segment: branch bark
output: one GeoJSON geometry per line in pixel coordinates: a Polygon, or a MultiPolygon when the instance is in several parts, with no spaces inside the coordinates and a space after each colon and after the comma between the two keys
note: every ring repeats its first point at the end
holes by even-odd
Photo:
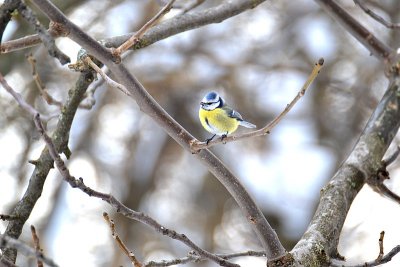
{"type": "Polygon", "coordinates": [[[376,175],[377,171],[382,167],[382,159],[386,151],[397,132],[400,125],[400,78],[396,75],[390,82],[388,89],[369,120],[363,132],[349,156],[328,184],[322,189],[320,201],[316,212],[307,230],[291,252],[297,261],[308,266],[319,266],[322,264],[328,264],[331,258],[337,257],[337,247],[341,231],[347,214],[352,202],[369,177],[376,175]]]}

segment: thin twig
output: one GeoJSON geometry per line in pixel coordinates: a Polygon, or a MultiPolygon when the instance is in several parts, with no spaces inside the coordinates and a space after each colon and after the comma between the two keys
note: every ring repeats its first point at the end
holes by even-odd
{"type": "Polygon", "coordinates": [[[392,23],[387,21],[382,17],[370,9],[364,4],[362,0],[354,0],[354,3],[360,7],[361,9],[375,20],[383,25],[388,28],[393,29],[400,29],[400,23],[392,23]]]}
{"type": "Polygon", "coordinates": [[[32,68],[32,73],[33,79],[34,79],[40,94],[49,105],[55,105],[61,108],[63,104],[62,102],[55,99],[49,94],[38,73],[36,67],[36,59],[31,55],[33,54],[30,54],[26,57],[32,68]]]}
{"type": "Polygon", "coordinates": [[[335,260],[330,263],[330,266],[335,267],[372,267],[382,265],[386,263],[391,261],[393,257],[397,255],[400,251],[400,245],[394,247],[390,252],[383,256],[379,262],[377,260],[373,260],[368,262],[363,263],[354,265],[345,265],[344,262],[335,260]]]}
{"type": "Polygon", "coordinates": [[[390,177],[389,173],[386,168],[389,164],[393,163],[398,156],[399,154],[399,149],[397,148],[395,152],[386,159],[382,160],[381,164],[381,168],[378,170],[376,174],[368,178],[366,182],[374,191],[400,204],[400,196],[390,190],[384,183],[384,181],[390,179],[390,177]]]}
{"type": "Polygon", "coordinates": [[[384,255],[384,250],[383,243],[385,232],[383,231],[381,231],[380,236],[378,241],[379,245],[379,253],[377,259],[374,261],[378,262],[382,262],[381,261],[384,255]]]}
{"type": "MultiPolygon", "coordinates": [[[[37,235],[35,227],[32,224],[31,227],[31,232],[34,244],[34,247],[37,253],[43,253],[43,252],[40,246],[40,243],[38,235],[37,235]]],[[[37,266],[39,267],[43,267],[43,262],[39,259],[37,259],[37,266]]]]}
{"type": "Polygon", "coordinates": [[[33,248],[32,248],[19,240],[10,237],[5,235],[0,234],[0,242],[2,246],[16,249],[20,252],[27,256],[32,256],[41,261],[52,267],[56,267],[58,266],[53,260],[48,258],[43,255],[43,253],[38,251],[33,248]]]}
{"type": "Polygon", "coordinates": [[[113,54],[118,57],[120,57],[122,53],[126,51],[131,47],[135,45],[148,29],[149,29],[159,21],[164,15],[170,11],[175,0],[170,0],[157,14],[146,23],[132,36],[125,42],[113,51],[113,54]]]}
{"type": "MultiPolygon", "coordinates": [[[[156,261],[150,261],[148,262],[143,266],[148,267],[160,267],[176,265],[181,264],[185,264],[191,262],[197,262],[206,260],[206,258],[202,257],[194,251],[190,251],[186,257],[178,258],[179,259],[163,260],[158,262],[156,261]]],[[[224,259],[230,259],[240,257],[250,256],[261,257],[266,257],[265,252],[261,251],[244,251],[246,252],[242,252],[227,254],[215,254],[218,256],[224,259]]]]}
{"type": "Polygon", "coordinates": [[[126,88],[126,87],[121,84],[116,82],[106,75],[92,60],[89,56],[87,56],[82,60],[88,64],[103,78],[106,83],[112,87],[116,88],[123,92],[125,94],[129,96],[131,95],[129,91],[126,88]]]}
{"type": "Polygon", "coordinates": [[[114,221],[108,217],[110,216],[105,212],[103,213],[103,217],[108,224],[110,228],[112,235],[119,247],[128,257],[133,265],[133,266],[138,267],[142,267],[142,265],[137,259],[135,255],[130,251],[129,250],[120,238],[118,234],[116,233],[114,221]]]}
{"type": "Polygon", "coordinates": [[[397,146],[395,151],[389,156],[386,158],[382,160],[382,162],[384,166],[388,166],[392,164],[398,157],[400,153],[400,146],[397,146]]]}
{"type": "Polygon", "coordinates": [[[221,138],[215,139],[209,142],[200,142],[197,140],[193,140],[191,144],[191,149],[192,153],[196,153],[203,149],[208,148],[217,144],[222,143],[226,143],[252,137],[263,136],[270,133],[271,131],[283,118],[294,106],[298,101],[304,95],[306,91],[317,76],[323,66],[324,61],[322,57],[314,66],[309,76],[304,84],[301,89],[295,97],[285,108],[278,116],[265,126],[258,130],[241,134],[242,135],[236,135],[228,136],[222,140],[221,138]]]}

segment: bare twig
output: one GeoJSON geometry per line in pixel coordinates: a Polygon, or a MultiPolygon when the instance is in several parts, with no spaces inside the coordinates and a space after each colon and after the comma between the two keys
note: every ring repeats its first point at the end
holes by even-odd
{"type": "Polygon", "coordinates": [[[13,90],[13,89],[7,82],[4,78],[2,74],[0,72],[0,82],[5,90],[10,94],[13,96],[13,97],[17,102],[19,106],[32,115],[34,115],[39,112],[35,109],[25,101],[19,93],[13,90]]]}
{"type": "Polygon", "coordinates": [[[384,166],[388,166],[394,162],[398,157],[400,153],[400,146],[397,146],[395,151],[388,157],[382,160],[382,163],[384,166]]]}
{"type": "Polygon", "coordinates": [[[29,54],[26,58],[31,65],[32,71],[32,75],[34,79],[40,94],[49,105],[55,105],[61,108],[63,104],[62,103],[62,102],[55,99],[49,94],[38,73],[36,67],[36,59],[31,55],[33,54],[29,54]]]}
{"type": "Polygon", "coordinates": [[[120,57],[122,53],[126,51],[131,47],[135,45],[148,29],[149,29],[159,21],[164,15],[170,11],[175,0],[170,0],[155,16],[146,23],[132,36],[125,42],[113,51],[113,54],[118,57],[120,57]]]}
{"type": "Polygon", "coordinates": [[[142,267],[142,265],[137,259],[135,255],[130,251],[129,250],[120,238],[118,234],[116,233],[114,221],[108,217],[110,216],[105,212],[103,213],[103,217],[108,224],[110,228],[112,235],[112,236],[116,241],[116,242],[121,250],[127,255],[134,267],[142,267]]]}
{"type": "MultiPolygon", "coordinates": [[[[38,235],[37,235],[35,227],[32,224],[31,227],[31,232],[34,243],[34,247],[37,253],[43,253],[43,252],[40,246],[40,243],[38,235]]],[[[43,267],[43,262],[39,259],[37,259],[37,266],[39,267],[43,267]]]]}
{"type": "Polygon", "coordinates": [[[265,126],[258,130],[241,134],[242,135],[236,135],[228,136],[222,140],[221,138],[215,139],[209,142],[200,142],[194,139],[191,145],[191,149],[192,153],[198,153],[199,150],[210,147],[217,144],[222,143],[226,143],[252,137],[263,136],[270,133],[270,132],[283,118],[294,106],[298,101],[304,94],[319,73],[323,66],[324,60],[322,57],[315,65],[306,81],[296,96],[285,108],[278,116],[265,126]]]}
{"type": "Polygon", "coordinates": [[[381,231],[380,236],[378,241],[379,243],[379,253],[377,259],[374,261],[378,262],[382,262],[381,261],[384,255],[384,249],[383,244],[384,236],[385,232],[383,231],[381,231]]]}
{"type": "Polygon", "coordinates": [[[5,235],[0,234],[0,242],[3,247],[7,247],[16,249],[23,254],[28,256],[32,256],[41,261],[52,267],[56,267],[58,266],[53,260],[48,258],[43,255],[43,253],[32,248],[19,240],[10,237],[5,235]]]}
{"type": "Polygon", "coordinates": [[[387,21],[382,17],[370,9],[364,4],[363,0],[354,0],[354,3],[360,7],[361,9],[375,20],[383,25],[388,28],[393,29],[400,29],[400,23],[392,23],[387,21]]]}
{"type": "Polygon", "coordinates": [[[126,87],[121,84],[116,82],[106,75],[92,60],[89,56],[86,56],[83,60],[93,68],[104,80],[107,84],[121,91],[125,94],[129,96],[131,95],[129,91],[126,88],[126,87]]]}
{"type": "Polygon", "coordinates": [[[372,261],[354,265],[346,265],[341,261],[337,261],[335,260],[331,262],[331,266],[334,267],[372,267],[382,265],[392,260],[392,258],[400,252],[400,245],[397,246],[392,249],[388,254],[384,255],[383,241],[384,237],[384,232],[383,230],[380,234],[379,243],[379,253],[378,258],[372,261]]]}
{"type": "Polygon", "coordinates": [[[21,14],[24,18],[34,29],[38,34],[44,45],[47,49],[49,54],[54,57],[58,59],[62,65],[63,65],[70,62],[70,60],[68,56],[64,54],[61,50],[58,49],[52,36],[47,32],[45,28],[39,21],[36,17],[36,16],[30,8],[23,3],[23,1],[21,0],[22,4],[18,6],[18,9],[21,14]]]}

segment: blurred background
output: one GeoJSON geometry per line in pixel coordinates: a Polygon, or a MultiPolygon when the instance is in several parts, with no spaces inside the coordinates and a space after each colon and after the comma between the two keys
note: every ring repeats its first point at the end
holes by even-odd
{"type": "MultiPolygon", "coordinates": [[[[351,150],[371,113],[387,88],[383,65],[312,1],[270,1],[228,20],[177,35],[130,54],[123,60],[154,98],[184,127],[201,141],[211,136],[200,126],[197,113],[200,101],[209,90],[216,90],[249,121],[261,127],[271,121],[296,95],[318,58],[325,57],[325,67],[308,92],[273,131],[267,136],[216,146],[211,148],[242,182],[261,208],[287,250],[291,249],[303,234],[316,208],[320,190],[328,181],[351,150]]],[[[79,110],[73,124],[69,146],[72,152],[68,165],[73,176],[83,177],[86,184],[97,190],[111,193],[130,208],[147,213],[165,226],[185,234],[204,249],[217,253],[228,253],[262,249],[237,205],[224,188],[193,155],[185,151],[148,117],[141,112],[134,101],[120,92],[97,81],[92,85],[97,87],[95,95],[96,103],[91,110],[79,110]]],[[[115,243],[102,216],[104,210],[114,219],[120,237],[142,262],[184,257],[190,250],[180,243],[157,233],[146,226],[114,213],[105,203],[68,186],[53,169],[45,184],[44,192],[25,227],[21,240],[32,244],[29,227],[32,223],[36,227],[45,253],[61,266],[129,266],[129,261],[115,243]]],[[[24,192],[33,168],[27,161],[38,157],[44,145],[36,132],[31,118],[21,110],[5,90],[0,89],[0,214],[9,214],[24,192]]],[[[366,186],[357,197],[346,220],[338,250],[351,264],[374,260],[379,254],[378,239],[382,229],[386,232],[384,243],[385,253],[400,243],[400,207],[392,201],[378,195],[366,186]]],[[[136,31],[160,9],[160,1],[78,1],[58,1],[52,1],[74,22],[97,40],[136,31]]],[[[36,58],[38,71],[50,94],[62,102],[79,75],[48,56],[43,46],[33,48],[1,55],[0,68],[9,83],[44,114],[58,114],[58,108],[46,104],[39,94],[25,56],[29,52],[36,58]]],[[[340,1],[341,5],[379,38],[394,48],[400,43],[398,31],[387,29],[374,21],[350,1],[340,1]]],[[[399,21],[400,1],[368,1],[369,6],[389,21],[399,21]]],[[[14,39],[33,33],[32,28],[17,15],[7,27],[3,41],[14,39]]],[[[66,38],[58,38],[58,47],[74,60],[80,46],[66,38]]],[[[391,179],[385,183],[392,190],[400,194],[400,169],[397,162],[390,167],[391,179]]],[[[244,266],[265,266],[265,258],[246,257],[232,260],[244,266]]],[[[210,8],[226,1],[208,0],[190,12],[210,8]]],[[[35,261],[20,255],[17,262],[20,266],[35,266],[35,261]]],[[[204,261],[186,266],[215,266],[213,262],[204,261]]],[[[400,266],[399,255],[384,266],[400,266]]],[[[179,15],[183,10],[173,9],[164,19],[179,15]]],[[[48,131],[54,129],[57,118],[48,123],[48,131]]],[[[0,221],[0,232],[4,232],[7,223],[0,221]]],[[[48,26],[48,19],[39,17],[44,24],[48,26]]],[[[179,3],[191,4],[190,0],[179,3]]]]}

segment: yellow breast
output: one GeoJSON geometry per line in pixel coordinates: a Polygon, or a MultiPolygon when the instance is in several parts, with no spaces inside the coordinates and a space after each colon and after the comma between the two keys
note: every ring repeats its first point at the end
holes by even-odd
{"type": "Polygon", "coordinates": [[[199,113],[199,118],[203,127],[211,133],[219,135],[227,134],[231,134],[238,128],[239,122],[234,118],[229,117],[223,109],[219,108],[210,111],[200,108],[199,113]]]}

